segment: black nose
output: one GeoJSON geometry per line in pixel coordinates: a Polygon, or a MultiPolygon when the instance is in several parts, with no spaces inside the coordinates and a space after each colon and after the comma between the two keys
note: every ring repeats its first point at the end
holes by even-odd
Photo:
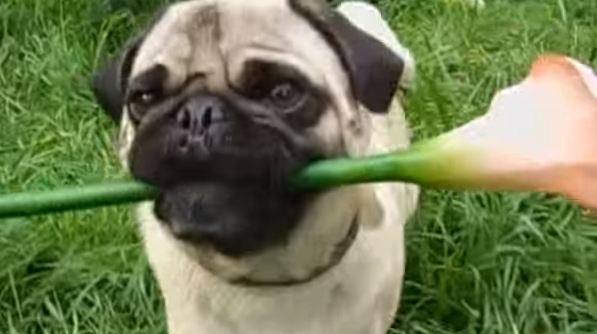
{"type": "Polygon", "coordinates": [[[196,134],[202,133],[210,128],[213,124],[224,121],[223,104],[220,98],[212,96],[201,96],[192,98],[185,103],[182,108],[179,109],[177,116],[178,125],[180,129],[196,134]]]}
{"type": "Polygon", "coordinates": [[[198,96],[190,99],[177,111],[176,118],[179,136],[180,136],[178,145],[180,150],[184,153],[195,146],[205,146],[207,139],[215,126],[226,121],[223,102],[220,98],[213,96],[198,96]]]}

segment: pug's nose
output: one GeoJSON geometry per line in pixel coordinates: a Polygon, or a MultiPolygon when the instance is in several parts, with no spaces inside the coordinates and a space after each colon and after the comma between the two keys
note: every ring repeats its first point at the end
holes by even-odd
{"type": "Polygon", "coordinates": [[[223,103],[219,98],[211,96],[202,96],[190,99],[178,112],[177,117],[178,126],[182,130],[192,135],[202,134],[206,131],[213,125],[221,122],[225,120],[223,109],[223,103]]]}
{"type": "Polygon", "coordinates": [[[227,120],[224,113],[224,105],[220,98],[213,96],[201,96],[192,98],[183,105],[178,111],[176,115],[176,119],[178,130],[180,137],[178,141],[178,148],[182,154],[193,148],[206,146],[209,135],[213,135],[216,127],[227,120]]]}

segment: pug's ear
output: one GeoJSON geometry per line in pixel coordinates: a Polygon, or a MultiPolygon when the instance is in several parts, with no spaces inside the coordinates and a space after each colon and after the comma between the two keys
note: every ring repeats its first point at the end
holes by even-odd
{"type": "MultiPolygon", "coordinates": [[[[357,100],[373,113],[386,113],[399,86],[405,67],[405,61],[395,52],[379,40],[355,25],[339,12],[328,7],[322,0],[289,0],[292,8],[311,23],[324,37],[335,50],[339,56],[343,66],[348,72],[352,90],[357,100]]],[[[380,15],[379,20],[383,20],[380,15]]]]}
{"type": "Polygon", "coordinates": [[[93,92],[97,101],[104,111],[106,111],[115,122],[119,122],[122,116],[128,82],[138,50],[142,42],[142,38],[137,38],[126,44],[123,49],[113,56],[94,73],[91,84],[93,92]]]}

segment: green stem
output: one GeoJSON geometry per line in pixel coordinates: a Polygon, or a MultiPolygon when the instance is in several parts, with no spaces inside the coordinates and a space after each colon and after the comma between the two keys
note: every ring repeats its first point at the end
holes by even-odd
{"type": "MultiPolygon", "coordinates": [[[[474,176],[470,165],[461,158],[467,156],[467,152],[450,149],[448,140],[432,140],[413,146],[410,150],[358,159],[340,159],[318,162],[308,167],[291,180],[291,184],[302,189],[319,189],[359,183],[386,182],[408,182],[433,187],[455,188],[470,184],[474,176]]],[[[0,218],[46,214],[120,204],[125,204],[154,199],[157,195],[157,190],[150,186],[131,180],[119,181],[99,184],[64,188],[45,192],[32,192],[0,196],[0,218]]]]}
{"type": "Polygon", "coordinates": [[[88,209],[97,207],[121,204],[127,204],[155,198],[157,193],[155,189],[145,184],[133,181],[127,180],[80,186],[66,187],[50,191],[40,192],[28,192],[16,194],[11,194],[0,196],[0,218],[21,217],[62,212],[67,211],[88,209]]]}
{"type": "Polygon", "coordinates": [[[441,137],[436,139],[423,142],[413,146],[408,150],[357,159],[340,159],[323,161],[310,165],[292,180],[293,185],[300,188],[326,188],[353,184],[383,182],[402,182],[418,184],[429,187],[457,189],[473,185],[476,175],[473,162],[469,159],[473,154],[462,149],[457,149],[450,145],[450,141],[446,138],[441,137]]]}

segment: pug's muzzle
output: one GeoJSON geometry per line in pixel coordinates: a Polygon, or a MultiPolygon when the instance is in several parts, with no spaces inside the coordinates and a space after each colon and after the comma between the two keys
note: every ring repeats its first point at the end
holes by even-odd
{"type": "Polygon", "coordinates": [[[161,188],[161,194],[156,202],[155,211],[157,216],[178,239],[193,243],[208,243],[220,252],[232,256],[257,251],[263,246],[282,241],[294,226],[308,198],[307,194],[295,191],[287,186],[289,177],[318,156],[315,149],[311,148],[282,121],[274,117],[263,108],[239,97],[219,95],[200,91],[189,96],[180,96],[145,115],[132,118],[138,125],[137,133],[131,150],[129,162],[133,176],[161,188]]]}

